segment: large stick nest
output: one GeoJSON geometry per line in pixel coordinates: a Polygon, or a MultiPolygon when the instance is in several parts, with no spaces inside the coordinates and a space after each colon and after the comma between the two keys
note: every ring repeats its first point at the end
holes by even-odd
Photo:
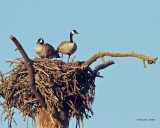
{"type": "MultiPolygon", "coordinates": [[[[82,62],[76,61],[78,62],[69,63],[63,62],[59,60],[39,59],[34,59],[33,64],[35,80],[37,90],[41,93],[46,102],[48,111],[52,113],[53,115],[60,110],[65,113],[67,113],[71,117],[75,117],[78,119],[83,119],[84,117],[88,118],[93,114],[92,109],[92,104],[94,100],[95,93],[95,89],[94,78],[90,72],[88,68],[84,69],[81,69],[80,66],[82,62]]],[[[12,70],[8,72],[3,75],[3,81],[1,85],[0,84],[0,89],[8,107],[10,108],[14,107],[18,109],[25,115],[29,116],[34,117],[40,107],[40,105],[38,101],[32,92],[29,85],[29,81],[27,68],[24,61],[21,59],[17,59],[14,61],[9,62],[15,64],[12,70]]],[[[62,119],[64,115],[60,115],[62,119]]]]}

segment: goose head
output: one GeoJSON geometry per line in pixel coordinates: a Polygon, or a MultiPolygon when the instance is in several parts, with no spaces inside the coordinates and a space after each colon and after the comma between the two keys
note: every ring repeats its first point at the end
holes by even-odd
{"type": "Polygon", "coordinates": [[[44,40],[41,38],[39,38],[37,42],[37,44],[39,44],[43,45],[44,44],[44,40]]]}
{"type": "Polygon", "coordinates": [[[79,34],[76,30],[72,30],[70,34],[74,35],[75,34],[79,34]]]}
{"type": "Polygon", "coordinates": [[[73,35],[75,34],[79,34],[76,30],[72,30],[70,33],[70,42],[73,42],[73,35]]]}

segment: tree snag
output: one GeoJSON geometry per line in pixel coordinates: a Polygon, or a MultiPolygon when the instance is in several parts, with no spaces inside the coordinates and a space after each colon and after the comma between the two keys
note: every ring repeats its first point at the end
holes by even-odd
{"type": "Polygon", "coordinates": [[[146,66],[145,61],[151,64],[155,63],[158,58],[153,58],[149,56],[144,55],[140,53],[132,52],[112,52],[106,51],[97,53],[85,61],[73,61],[69,63],[58,60],[42,59],[36,58],[32,60],[28,58],[28,56],[19,42],[13,35],[10,35],[10,38],[16,46],[22,55],[23,59],[16,59],[13,61],[7,61],[10,63],[15,65],[12,70],[4,74],[0,73],[1,80],[0,81],[0,95],[5,99],[5,103],[0,103],[0,105],[7,109],[7,113],[8,119],[12,123],[13,117],[12,108],[17,108],[22,112],[24,116],[29,116],[33,118],[35,122],[35,128],[68,128],[70,118],[75,117],[77,121],[77,124],[85,118],[88,119],[93,115],[92,105],[94,100],[95,94],[95,77],[104,77],[99,74],[99,71],[115,63],[111,60],[105,61],[103,56],[120,57],[135,57],[140,59],[143,61],[144,67],[146,66]],[[102,64],[97,65],[94,69],[90,69],[90,65],[95,62],[99,57],[102,61],[102,64]]]}

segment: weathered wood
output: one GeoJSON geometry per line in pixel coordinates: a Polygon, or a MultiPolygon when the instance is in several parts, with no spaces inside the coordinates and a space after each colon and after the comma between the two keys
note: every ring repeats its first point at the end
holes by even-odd
{"type": "Polygon", "coordinates": [[[55,117],[53,117],[51,113],[47,113],[44,109],[40,109],[39,112],[40,113],[36,115],[34,119],[35,124],[34,122],[34,128],[68,128],[69,124],[69,121],[67,117],[63,122],[59,122],[55,117]]]}
{"type": "Polygon", "coordinates": [[[33,68],[32,63],[25,51],[17,39],[12,35],[10,35],[10,38],[16,46],[17,48],[20,52],[22,56],[23,57],[27,67],[28,71],[29,80],[30,84],[31,92],[32,90],[34,94],[38,100],[41,106],[46,108],[46,106],[44,98],[42,96],[37,90],[35,84],[36,86],[34,76],[34,72],[33,68]]]}
{"type": "Polygon", "coordinates": [[[102,58],[102,60],[104,56],[119,57],[135,57],[143,60],[148,62],[148,64],[152,64],[155,63],[158,58],[153,58],[149,56],[144,55],[140,53],[132,52],[134,51],[130,52],[111,52],[107,51],[105,52],[100,52],[95,54],[82,64],[82,67],[88,67],[95,61],[99,58],[102,58]]]}

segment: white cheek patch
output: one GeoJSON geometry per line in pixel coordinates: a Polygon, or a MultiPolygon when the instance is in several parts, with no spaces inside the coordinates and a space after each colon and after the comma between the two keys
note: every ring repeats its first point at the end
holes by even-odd
{"type": "Polygon", "coordinates": [[[44,40],[40,39],[40,43],[44,42],[42,41],[44,40]]]}
{"type": "Polygon", "coordinates": [[[70,33],[75,34],[75,32],[73,31],[70,33]]]}

